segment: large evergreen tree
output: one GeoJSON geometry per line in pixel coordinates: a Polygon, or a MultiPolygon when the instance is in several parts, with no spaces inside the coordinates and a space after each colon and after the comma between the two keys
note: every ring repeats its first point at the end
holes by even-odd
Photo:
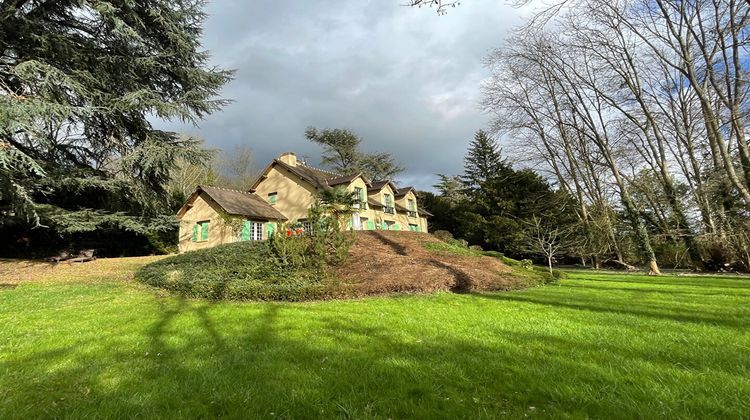
{"type": "Polygon", "coordinates": [[[3,224],[18,216],[33,224],[40,223],[39,214],[51,215],[55,223],[67,223],[69,228],[90,226],[93,219],[115,221],[118,215],[140,218],[128,220],[131,224],[169,211],[169,202],[165,187],[176,160],[198,163],[205,157],[193,140],[155,129],[151,124],[154,119],[180,120],[192,123],[221,108],[227,102],[215,97],[232,73],[208,65],[208,53],[200,50],[201,25],[205,17],[202,0],[97,1],[65,0],[9,0],[0,2],[0,202],[3,224]],[[37,204],[47,204],[41,214],[37,204]]]}
{"type": "Polygon", "coordinates": [[[359,150],[362,139],[353,131],[346,129],[319,129],[312,127],[307,127],[305,134],[307,139],[323,147],[322,164],[341,175],[350,175],[358,173],[362,173],[371,180],[382,180],[391,179],[403,170],[390,153],[385,152],[369,154],[363,153],[359,150]]]}
{"type": "Polygon", "coordinates": [[[502,175],[503,171],[508,169],[509,167],[503,159],[498,146],[494,139],[490,138],[486,132],[482,130],[478,130],[475,134],[474,138],[470,144],[465,160],[463,179],[468,189],[476,189],[489,180],[502,175]]]}

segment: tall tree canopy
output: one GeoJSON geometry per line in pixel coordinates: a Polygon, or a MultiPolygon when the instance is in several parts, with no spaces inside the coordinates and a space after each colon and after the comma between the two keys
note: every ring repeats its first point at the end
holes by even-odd
{"type": "Polygon", "coordinates": [[[470,144],[465,160],[463,180],[468,188],[473,189],[478,188],[487,181],[494,178],[502,176],[502,172],[509,168],[501,156],[499,148],[496,142],[483,130],[478,130],[475,134],[473,141],[470,144]]]}
{"type": "Polygon", "coordinates": [[[307,139],[323,147],[322,163],[334,171],[343,175],[362,173],[371,180],[384,180],[392,178],[403,170],[390,153],[383,152],[370,154],[363,153],[358,149],[363,140],[353,131],[345,129],[319,129],[312,127],[308,127],[305,133],[307,139]]]}
{"type": "Polygon", "coordinates": [[[144,216],[157,215],[169,207],[165,188],[175,161],[197,162],[204,156],[194,148],[197,142],[152,128],[152,118],[175,119],[192,123],[221,108],[227,101],[215,98],[232,73],[208,65],[208,52],[200,50],[201,25],[205,17],[202,0],[96,1],[65,0],[55,1],[29,0],[0,1],[0,203],[3,207],[3,221],[14,214],[35,223],[39,221],[35,204],[46,203],[71,212],[89,208],[144,216]],[[55,201],[65,195],[65,202],[55,201]]]}
{"type": "Polygon", "coordinates": [[[458,177],[439,174],[440,182],[434,186],[440,194],[421,193],[421,203],[435,215],[429,220],[433,230],[449,230],[456,236],[472,243],[520,257],[526,257],[526,237],[523,232],[528,229],[532,220],[543,218],[551,223],[568,224],[570,213],[565,205],[570,197],[563,192],[555,192],[540,175],[529,169],[514,170],[503,158],[497,145],[484,131],[478,130],[465,155],[464,173],[458,177]]]}
{"type": "Polygon", "coordinates": [[[358,171],[358,166],[360,158],[359,147],[362,141],[360,137],[350,130],[342,129],[318,129],[314,127],[308,127],[305,132],[306,138],[312,142],[318,144],[323,147],[322,164],[339,173],[343,174],[347,174],[358,171]]]}
{"type": "Polygon", "coordinates": [[[750,2],[725,0],[707,1],[649,0],[606,2],[587,0],[560,0],[547,3],[550,7],[530,21],[523,34],[518,34],[486,60],[493,74],[485,84],[484,106],[494,117],[494,128],[518,140],[514,144],[527,160],[546,170],[559,186],[577,197],[580,223],[589,243],[600,242],[593,236],[606,231],[611,246],[591,248],[592,254],[625,251],[620,247],[631,239],[637,245],[640,262],[648,262],[652,273],[659,273],[658,261],[701,268],[734,268],[750,270],[750,175],[750,142],[747,135],[749,97],[747,83],[750,72],[745,35],[750,27],[750,2]]]}

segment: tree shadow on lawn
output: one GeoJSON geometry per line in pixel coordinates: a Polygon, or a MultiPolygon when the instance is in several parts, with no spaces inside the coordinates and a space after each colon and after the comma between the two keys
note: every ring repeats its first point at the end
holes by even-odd
{"type": "Polygon", "coordinates": [[[675,280],[668,281],[662,280],[658,276],[651,279],[641,280],[629,277],[630,275],[625,274],[618,279],[610,278],[601,278],[604,276],[615,277],[611,275],[598,275],[596,274],[591,277],[582,277],[575,279],[588,282],[622,283],[631,284],[656,285],[678,287],[692,287],[703,288],[707,287],[714,288],[741,289],[750,290],[750,278],[744,277],[708,277],[702,278],[698,276],[688,277],[671,277],[675,280]]]}
{"type": "Polygon", "coordinates": [[[688,386],[692,395],[713,391],[706,370],[715,366],[706,366],[688,379],[673,374],[674,366],[664,361],[655,364],[645,358],[650,352],[639,353],[608,346],[597,349],[591,342],[499,328],[483,331],[481,340],[470,335],[440,333],[441,329],[411,331],[383,324],[366,323],[331,312],[317,313],[312,305],[300,315],[298,306],[278,304],[214,304],[178,299],[161,301],[157,318],[149,327],[127,331],[141,334],[142,346],[124,347],[117,345],[117,333],[91,330],[82,344],[24,356],[0,358],[0,372],[10,372],[12,388],[0,393],[0,417],[92,417],[223,417],[357,417],[378,416],[399,418],[416,416],[469,417],[524,416],[535,406],[534,414],[640,417],[648,413],[691,410],[718,415],[734,415],[732,396],[724,394],[705,405],[677,395],[670,401],[656,401],[649,387],[688,386]],[[580,361],[570,356],[580,352],[596,352],[601,363],[580,361]],[[617,384],[613,371],[633,379],[617,384]],[[4,411],[23,407],[24,411],[4,411]],[[646,405],[632,404],[634,399],[646,405]]]}
{"type": "Polygon", "coordinates": [[[580,293],[574,296],[550,292],[545,293],[536,291],[536,293],[516,293],[474,294],[480,297],[500,301],[516,302],[603,313],[619,314],[698,324],[710,324],[745,330],[750,324],[750,313],[743,308],[733,316],[729,314],[727,308],[720,308],[713,310],[706,307],[686,307],[682,304],[666,301],[655,301],[641,302],[631,299],[623,299],[618,291],[615,296],[608,297],[603,294],[588,295],[580,293]]]}
{"type": "Polygon", "coordinates": [[[745,288],[729,288],[730,290],[721,286],[711,287],[712,286],[697,287],[689,286],[689,290],[678,290],[680,284],[674,284],[675,288],[651,287],[644,287],[639,285],[632,287],[614,287],[607,285],[595,285],[591,283],[599,280],[590,280],[583,284],[576,284],[569,282],[564,284],[564,287],[569,288],[609,291],[617,292],[652,293],[675,295],[696,296],[723,296],[741,298],[750,297],[750,288],[746,290],[736,290],[745,288]]]}

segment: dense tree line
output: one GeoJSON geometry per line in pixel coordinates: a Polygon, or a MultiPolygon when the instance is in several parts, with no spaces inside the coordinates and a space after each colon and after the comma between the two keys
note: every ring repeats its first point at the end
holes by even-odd
{"type": "Polygon", "coordinates": [[[630,1],[570,1],[550,15],[527,26],[486,60],[494,76],[484,87],[484,107],[494,115],[493,130],[513,140],[513,153],[522,154],[543,170],[560,191],[576,198],[576,214],[583,238],[578,252],[582,257],[611,258],[647,263],[653,273],[659,273],[659,262],[712,269],[725,268],[750,269],[750,147],[747,137],[748,85],[747,35],[750,12],[749,2],[728,0],[709,1],[638,0],[630,1]]]}
{"type": "Polygon", "coordinates": [[[531,247],[530,234],[534,217],[542,217],[548,222],[567,226],[574,223],[574,215],[570,208],[573,198],[563,191],[555,191],[543,177],[528,168],[515,170],[503,157],[496,142],[486,132],[479,130],[467,150],[463,175],[440,175],[440,181],[436,186],[437,194],[421,192],[421,203],[435,215],[430,220],[431,230],[447,230],[456,237],[486,248],[500,251],[510,256],[523,257],[539,254],[539,250],[531,247]]]}

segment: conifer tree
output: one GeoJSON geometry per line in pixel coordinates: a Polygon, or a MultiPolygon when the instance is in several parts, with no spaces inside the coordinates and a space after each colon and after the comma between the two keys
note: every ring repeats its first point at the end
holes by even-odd
{"type": "Polygon", "coordinates": [[[483,130],[478,130],[475,134],[474,139],[470,144],[467,154],[465,158],[463,181],[469,190],[474,190],[481,187],[488,180],[501,176],[502,172],[509,167],[503,159],[501,155],[500,150],[496,142],[483,130]]]}
{"type": "Polygon", "coordinates": [[[108,221],[121,216],[150,217],[168,212],[169,202],[165,187],[176,161],[199,163],[207,157],[197,146],[198,142],[156,129],[151,125],[154,118],[195,123],[205,116],[222,108],[226,101],[216,97],[220,89],[231,77],[231,72],[210,66],[208,53],[200,49],[201,26],[205,17],[202,0],[99,1],[62,0],[56,1],[17,0],[0,2],[0,203],[3,223],[15,214],[34,224],[39,224],[37,204],[55,207],[50,213],[60,223],[85,217],[88,222],[98,214],[108,221]]]}
{"type": "Polygon", "coordinates": [[[323,147],[322,163],[331,170],[343,175],[350,175],[361,173],[370,180],[390,180],[404,169],[396,161],[390,153],[383,152],[370,154],[362,153],[359,149],[362,139],[353,131],[346,129],[318,129],[314,127],[307,127],[305,135],[307,139],[323,147]]]}

